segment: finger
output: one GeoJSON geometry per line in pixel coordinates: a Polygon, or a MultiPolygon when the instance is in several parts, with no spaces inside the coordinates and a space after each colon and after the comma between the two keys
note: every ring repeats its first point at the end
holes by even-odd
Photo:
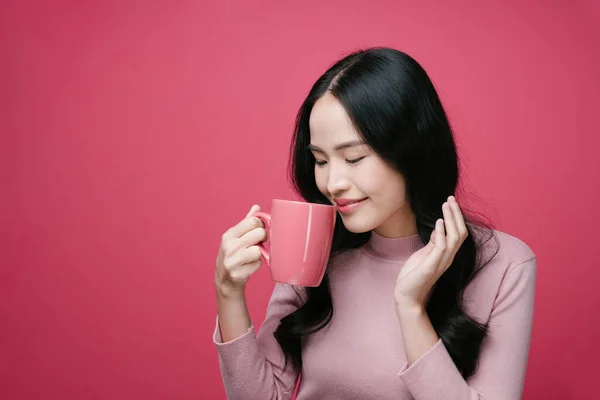
{"type": "Polygon", "coordinates": [[[251,246],[238,253],[239,254],[240,254],[241,265],[243,265],[257,261],[261,260],[262,253],[259,246],[251,246]]]}
{"type": "MultiPolygon", "coordinates": [[[[457,236],[456,240],[448,244],[448,248],[443,260],[443,264],[445,268],[449,267],[468,234],[468,232],[459,206],[454,196],[450,196],[447,203],[450,209],[449,213],[452,214],[452,218],[454,222],[453,227],[455,233],[448,236],[457,236]]],[[[446,227],[448,230],[448,225],[446,227]]]]}
{"type": "Polygon", "coordinates": [[[447,233],[445,236],[446,243],[446,247],[443,253],[440,267],[444,270],[450,265],[461,243],[461,241],[452,210],[451,210],[449,202],[445,202],[442,207],[444,218],[444,228],[447,233]]]}
{"type": "Polygon", "coordinates": [[[464,240],[468,234],[468,232],[463,215],[459,205],[454,196],[449,196],[449,203],[453,213],[456,224],[460,237],[464,240]]]}
{"type": "Polygon", "coordinates": [[[225,234],[233,238],[239,238],[253,229],[263,227],[263,223],[258,217],[248,216],[243,220],[233,227],[229,229],[229,231],[225,234]]]}
{"type": "Polygon", "coordinates": [[[435,274],[438,268],[441,263],[445,248],[445,242],[444,223],[442,219],[437,219],[434,230],[431,235],[434,237],[433,244],[433,248],[424,261],[423,265],[427,273],[435,274]]]}
{"type": "MultiPolygon", "coordinates": [[[[460,244],[458,241],[458,233],[456,232],[453,218],[448,221],[444,219],[441,224],[440,231],[437,235],[438,240],[445,241],[441,246],[436,246],[440,254],[438,260],[440,261],[436,265],[438,275],[443,274],[448,268],[452,261],[460,244]],[[446,235],[445,232],[448,227],[452,233],[446,235]]],[[[450,212],[448,208],[447,208],[445,214],[450,212]]],[[[446,207],[450,206],[446,204],[446,207]]]]}
{"type": "Polygon", "coordinates": [[[245,264],[236,272],[236,275],[246,277],[246,279],[256,272],[262,265],[262,260],[258,260],[253,262],[245,264]]]}
{"type": "Polygon", "coordinates": [[[251,216],[255,213],[260,211],[260,206],[258,205],[253,205],[250,210],[246,216],[246,218],[250,217],[251,216]]]}
{"type": "Polygon", "coordinates": [[[256,245],[266,240],[266,233],[265,228],[259,227],[252,229],[243,235],[239,238],[235,238],[228,242],[228,243],[224,248],[224,252],[230,255],[234,254],[251,246],[256,245]]]}
{"type": "Polygon", "coordinates": [[[441,259],[447,247],[446,240],[444,224],[444,220],[439,218],[436,222],[435,235],[435,247],[432,253],[435,253],[436,259],[441,259]]]}
{"type": "Polygon", "coordinates": [[[447,250],[451,250],[459,244],[460,239],[454,216],[449,203],[445,202],[442,207],[445,229],[446,232],[447,250]]]}
{"type": "MultiPolygon", "coordinates": [[[[251,209],[247,215],[246,218],[250,218],[255,214],[261,211],[261,209],[259,205],[253,205],[251,208],[251,209]]],[[[261,227],[264,227],[264,223],[260,218],[256,217],[261,227]]]]}
{"type": "Polygon", "coordinates": [[[242,236],[239,241],[243,249],[255,245],[264,241],[267,237],[266,230],[263,228],[255,228],[242,236]]]}
{"type": "Polygon", "coordinates": [[[245,249],[234,254],[226,260],[225,264],[226,264],[228,270],[236,270],[245,264],[251,263],[261,259],[261,252],[259,246],[252,246],[245,249]]]}

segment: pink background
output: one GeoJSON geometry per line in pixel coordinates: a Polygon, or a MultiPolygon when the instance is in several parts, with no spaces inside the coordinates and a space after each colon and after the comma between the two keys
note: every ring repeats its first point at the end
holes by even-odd
{"type": "MultiPolygon", "coordinates": [[[[600,7],[596,1],[315,1],[91,1],[14,1],[1,2],[0,18],[0,399],[223,399],[224,395],[211,336],[215,321],[213,273],[221,233],[241,219],[255,202],[268,211],[271,198],[294,198],[286,182],[287,151],[295,113],[314,80],[339,56],[363,46],[390,45],[408,52],[424,65],[438,88],[454,125],[466,168],[465,183],[482,200],[469,204],[490,216],[500,229],[525,240],[538,255],[538,286],[531,352],[524,399],[588,399],[597,387],[600,256],[598,251],[600,146],[597,124],[600,104],[600,7]]],[[[248,289],[250,310],[256,325],[261,324],[273,284],[265,267],[252,278],[248,289]]]]}

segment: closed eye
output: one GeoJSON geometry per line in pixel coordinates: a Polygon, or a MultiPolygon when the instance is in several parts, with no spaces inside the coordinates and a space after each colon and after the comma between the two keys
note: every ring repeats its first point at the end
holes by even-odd
{"type": "Polygon", "coordinates": [[[364,155],[363,157],[355,158],[357,159],[352,159],[348,160],[348,159],[345,161],[351,164],[353,164],[357,163],[366,157],[364,155]]]}
{"type": "MultiPolygon", "coordinates": [[[[366,157],[367,156],[365,156],[354,159],[346,159],[345,161],[350,164],[355,164],[357,163],[366,157]]],[[[315,165],[319,166],[323,166],[328,163],[326,162],[328,161],[323,161],[315,160],[315,165]]]]}

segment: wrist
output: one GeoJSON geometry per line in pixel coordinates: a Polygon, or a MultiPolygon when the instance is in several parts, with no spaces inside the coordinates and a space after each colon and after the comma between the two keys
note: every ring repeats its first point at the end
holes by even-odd
{"type": "Polygon", "coordinates": [[[399,318],[408,317],[417,317],[426,313],[425,307],[423,303],[409,300],[404,301],[396,302],[396,311],[399,318]]]}
{"type": "Polygon", "coordinates": [[[215,281],[215,288],[217,296],[220,299],[227,300],[239,298],[245,298],[245,286],[239,287],[233,287],[230,285],[222,283],[215,281]]]}

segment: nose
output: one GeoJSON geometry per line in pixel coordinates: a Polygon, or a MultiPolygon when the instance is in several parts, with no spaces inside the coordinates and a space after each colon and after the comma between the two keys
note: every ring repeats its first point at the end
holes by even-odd
{"type": "Polygon", "coordinates": [[[343,167],[335,166],[331,165],[329,169],[329,173],[328,177],[327,186],[328,192],[334,197],[339,197],[343,193],[349,190],[351,185],[349,180],[347,176],[344,171],[343,167]]]}

